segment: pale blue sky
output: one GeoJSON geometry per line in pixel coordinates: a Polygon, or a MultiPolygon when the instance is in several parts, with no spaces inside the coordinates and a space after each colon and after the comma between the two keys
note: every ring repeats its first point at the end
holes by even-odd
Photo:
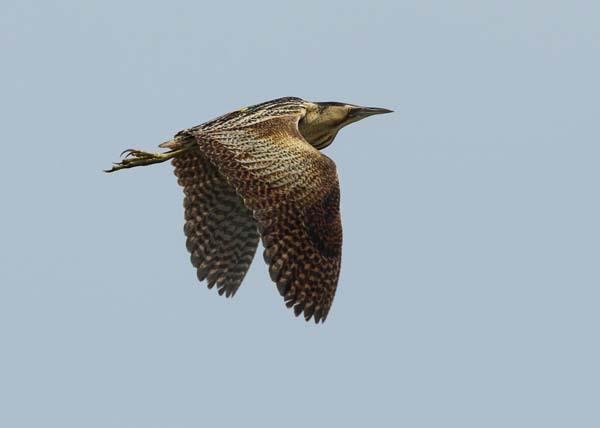
{"type": "Polygon", "coordinates": [[[598,341],[600,290],[600,137],[600,5],[590,1],[463,1],[208,2],[4,1],[0,6],[2,165],[0,172],[3,206],[0,227],[0,427],[223,427],[234,426],[295,427],[600,427],[600,347],[598,341]],[[182,193],[168,164],[109,175],[101,173],[127,147],[152,150],[175,132],[243,106],[286,95],[391,108],[397,113],[368,119],[344,129],[326,153],[337,162],[340,176],[345,243],[341,281],[331,314],[324,325],[307,324],[286,309],[259,256],[236,297],[227,301],[197,282],[184,246],[182,193]]]}

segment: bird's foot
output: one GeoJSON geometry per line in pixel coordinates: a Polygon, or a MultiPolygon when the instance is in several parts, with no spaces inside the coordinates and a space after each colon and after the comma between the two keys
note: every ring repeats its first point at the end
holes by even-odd
{"type": "Polygon", "coordinates": [[[162,153],[154,153],[131,149],[127,149],[121,153],[122,160],[118,163],[114,163],[112,168],[109,170],[105,170],[105,172],[110,173],[121,169],[130,168],[164,162],[172,158],[183,151],[183,149],[170,151],[162,153]]]}

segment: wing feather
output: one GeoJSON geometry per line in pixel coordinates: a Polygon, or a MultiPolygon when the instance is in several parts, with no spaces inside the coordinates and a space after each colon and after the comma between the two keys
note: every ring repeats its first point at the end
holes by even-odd
{"type": "Polygon", "coordinates": [[[293,308],[296,315],[303,313],[306,320],[325,321],[332,303],[338,282],[341,258],[342,231],[339,207],[339,186],[336,168],[334,162],[307,143],[299,133],[297,125],[300,115],[296,112],[285,116],[280,114],[254,124],[210,131],[190,130],[188,135],[195,138],[201,153],[214,165],[243,199],[245,206],[251,211],[259,226],[264,247],[264,257],[269,266],[269,272],[287,306],[293,308]]]}
{"type": "Polygon", "coordinates": [[[207,280],[208,287],[212,288],[216,283],[219,294],[229,297],[235,294],[247,272],[255,254],[259,239],[257,223],[253,216],[234,189],[210,162],[196,147],[178,156],[172,161],[179,184],[184,188],[184,197],[186,246],[191,255],[191,262],[197,269],[197,276],[200,281],[207,280]]]}

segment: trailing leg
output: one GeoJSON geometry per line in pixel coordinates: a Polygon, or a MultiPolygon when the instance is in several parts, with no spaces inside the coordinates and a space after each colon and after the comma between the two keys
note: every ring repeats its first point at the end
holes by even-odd
{"type": "Polygon", "coordinates": [[[142,151],[141,150],[129,149],[121,153],[121,156],[125,155],[120,162],[114,163],[112,168],[108,170],[103,171],[109,173],[123,169],[149,165],[164,162],[172,158],[185,151],[186,147],[182,149],[174,150],[162,153],[154,153],[142,151]]]}

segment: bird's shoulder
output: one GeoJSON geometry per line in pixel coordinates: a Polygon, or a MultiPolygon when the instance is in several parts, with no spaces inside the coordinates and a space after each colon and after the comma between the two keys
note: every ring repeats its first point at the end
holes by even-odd
{"type": "Polygon", "coordinates": [[[181,132],[205,133],[216,132],[250,127],[275,118],[289,118],[296,121],[306,114],[306,101],[300,98],[294,97],[284,97],[257,104],[242,108],[218,117],[209,121],[181,132]]]}

